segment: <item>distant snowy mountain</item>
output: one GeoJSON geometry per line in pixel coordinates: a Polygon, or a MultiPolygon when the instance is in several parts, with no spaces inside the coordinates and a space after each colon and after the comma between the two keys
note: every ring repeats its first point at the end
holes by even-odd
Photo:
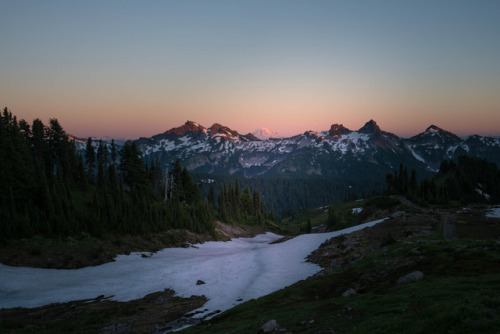
{"type": "Polygon", "coordinates": [[[226,175],[238,175],[246,177],[291,177],[298,178],[315,177],[369,179],[381,179],[388,173],[393,172],[402,163],[422,176],[439,168],[440,162],[445,159],[454,159],[463,153],[488,159],[500,165],[500,139],[491,137],[471,136],[464,139],[433,125],[420,134],[408,139],[401,138],[391,133],[381,130],[375,121],[371,120],[357,131],[352,131],[339,124],[332,125],[329,130],[321,132],[307,131],[302,134],[287,138],[273,138],[261,140],[254,134],[241,135],[236,131],[217,123],[208,128],[190,121],[181,126],[149,138],[141,138],[135,141],[147,162],[157,158],[165,168],[179,158],[192,172],[226,175]]]}
{"type": "Polygon", "coordinates": [[[263,127],[262,128],[256,129],[252,134],[256,137],[262,140],[264,140],[272,138],[279,138],[281,137],[278,133],[271,130],[267,128],[263,127]]]}
{"type": "Polygon", "coordinates": [[[434,125],[430,125],[424,132],[406,140],[405,141],[414,154],[416,158],[424,162],[433,170],[438,170],[441,162],[446,159],[456,159],[461,155],[468,155],[486,159],[496,163],[500,167],[500,139],[492,137],[486,137],[475,135],[464,138],[460,138],[452,133],[442,129],[434,125]]]}

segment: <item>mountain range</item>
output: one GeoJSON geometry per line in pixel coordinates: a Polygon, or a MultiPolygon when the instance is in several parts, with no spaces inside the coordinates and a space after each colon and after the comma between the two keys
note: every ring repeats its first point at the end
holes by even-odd
{"type": "Polygon", "coordinates": [[[455,159],[464,154],[487,159],[500,166],[500,139],[475,135],[464,138],[459,137],[434,125],[429,126],[424,132],[410,138],[402,138],[392,133],[381,130],[375,121],[371,120],[362,127],[355,131],[348,129],[341,124],[333,124],[326,132],[307,131],[302,134],[286,138],[274,138],[260,139],[254,134],[243,135],[234,130],[217,123],[208,128],[189,120],[183,125],[148,138],[140,138],[135,141],[146,161],[158,160],[165,169],[178,159],[192,172],[253,177],[307,178],[313,177],[330,178],[345,178],[381,180],[386,174],[394,171],[402,163],[410,169],[415,169],[418,175],[423,177],[438,169],[443,159],[455,159]]]}

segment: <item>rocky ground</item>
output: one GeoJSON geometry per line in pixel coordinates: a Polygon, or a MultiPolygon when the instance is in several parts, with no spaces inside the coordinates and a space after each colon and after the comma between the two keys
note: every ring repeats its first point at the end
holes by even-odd
{"type": "Polygon", "coordinates": [[[56,304],[31,309],[19,308],[0,310],[0,331],[14,332],[18,331],[23,332],[30,331],[35,332],[44,331],[57,333],[162,333],[171,330],[177,320],[193,310],[200,307],[206,302],[206,298],[195,296],[188,298],[174,297],[174,291],[167,290],[150,294],[141,299],[128,302],[119,302],[110,300],[106,297],[102,296],[92,300],[82,300],[56,304]]]}
{"type": "MultiPolygon", "coordinates": [[[[308,258],[308,260],[319,265],[329,271],[344,267],[357,260],[385,246],[395,242],[403,242],[407,239],[415,237],[429,235],[442,224],[442,212],[437,211],[429,213],[414,213],[410,214],[402,212],[396,212],[387,220],[372,227],[352,233],[333,238],[322,244],[320,248],[312,253],[308,258]]],[[[415,252],[418,253],[417,246],[415,252]]]]}

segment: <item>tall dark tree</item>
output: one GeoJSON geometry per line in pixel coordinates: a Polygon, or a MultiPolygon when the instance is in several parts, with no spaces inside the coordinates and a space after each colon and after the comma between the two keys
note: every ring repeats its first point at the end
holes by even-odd
{"type": "Polygon", "coordinates": [[[215,191],[213,183],[210,183],[209,186],[209,191],[207,196],[207,200],[209,204],[212,208],[215,208],[215,191]]]}
{"type": "Polygon", "coordinates": [[[148,189],[148,179],[145,165],[143,161],[140,157],[140,153],[135,143],[125,144],[120,153],[120,165],[119,167],[122,173],[123,180],[130,190],[134,192],[138,192],[143,193],[148,189]]]}
{"type": "Polygon", "coordinates": [[[101,187],[106,185],[106,172],[108,164],[108,150],[107,146],[105,142],[101,140],[99,140],[98,148],[97,153],[97,185],[101,187]]]}
{"type": "Polygon", "coordinates": [[[91,181],[93,181],[94,173],[94,168],[96,159],[94,145],[93,147],[93,142],[91,137],[90,136],[87,140],[85,152],[85,157],[86,167],[87,173],[91,181]]]}

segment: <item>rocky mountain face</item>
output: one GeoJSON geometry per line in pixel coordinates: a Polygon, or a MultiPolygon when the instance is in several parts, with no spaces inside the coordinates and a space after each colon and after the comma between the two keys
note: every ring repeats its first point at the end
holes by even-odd
{"type": "Polygon", "coordinates": [[[468,155],[486,159],[495,163],[500,167],[500,138],[486,137],[475,135],[465,138],[461,138],[453,134],[434,125],[430,125],[424,132],[404,141],[412,151],[417,159],[425,163],[433,170],[438,170],[442,160],[447,159],[455,160],[461,155],[468,155]]]}
{"type": "Polygon", "coordinates": [[[399,167],[400,163],[417,170],[418,175],[423,176],[439,168],[440,162],[445,159],[454,159],[463,153],[488,159],[500,165],[500,140],[496,138],[475,136],[462,139],[433,125],[424,132],[406,140],[383,130],[372,120],[356,131],[352,131],[339,124],[332,125],[328,131],[320,132],[310,131],[288,138],[273,138],[261,140],[252,134],[242,135],[237,132],[217,123],[208,128],[190,121],[181,126],[149,138],[140,138],[136,142],[146,161],[158,160],[166,168],[178,158],[193,172],[226,175],[238,175],[246,177],[274,177],[297,178],[320,177],[332,178],[381,179],[388,173],[399,167]]]}

